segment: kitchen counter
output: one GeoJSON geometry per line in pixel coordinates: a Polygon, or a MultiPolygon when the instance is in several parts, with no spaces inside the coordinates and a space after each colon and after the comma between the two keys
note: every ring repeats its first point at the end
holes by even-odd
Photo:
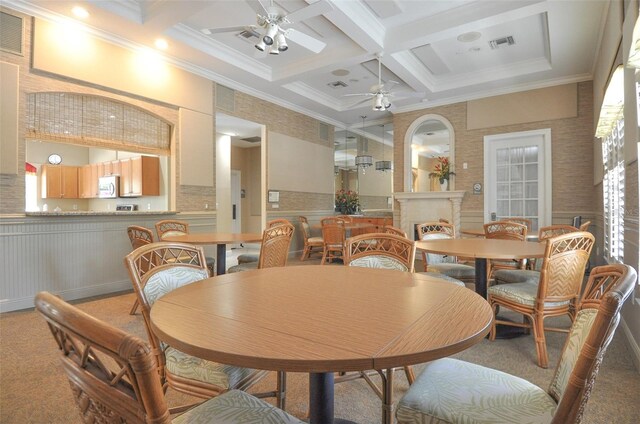
{"type": "Polygon", "coordinates": [[[141,211],[57,211],[43,211],[25,212],[25,216],[31,216],[44,217],[51,216],[55,217],[64,216],[103,216],[140,215],[174,215],[179,212],[173,211],[152,211],[145,210],[141,211]]]}

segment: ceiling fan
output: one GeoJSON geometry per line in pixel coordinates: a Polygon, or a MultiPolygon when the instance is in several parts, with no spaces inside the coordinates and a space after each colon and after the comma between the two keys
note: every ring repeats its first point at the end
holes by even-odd
{"type": "MultiPolygon", "coordinates": [[[[375,111],[385,111],[391,107],[391,98],[395,95],[400,93],[395,93],[390,90],[393,85],[400,84],[399,82],[393,80],[389,80],[383,83],[381,75],[381,63],[380,59],[382,54],[375,54],[378,61],[378,84],[374,85],[370,87],[370,92],[365,93],[347,94],[343,95],[346,97],[355,96],[365,96],[373,98],[373,102],[372,109],[375,111]]],[[[424,93],[401,93],[407,97],[424,97],[424,93]]],[[[369,101],[369,99],[365,99],[350,106],[354,107],[369,101]]]]}
{"type": "Polygon", "coordinates": [[[264,7],[263,0],[246,0],[247,4],[256,12],[257,25],[233,27],[202,29],[201,32],[207,35],[226,32],[249,31],[253,32],[261,39],[254,46],[260,51],[267,51],[271,54],[278,54],[288,49],[287,39],[308,49],[315,53],[322,51],[327,44],[319,40],[292,28],[284,28],[283,26],[297,22],[329,12],[334,8],[325,0],[321,0],[288,14],[270,0],[269,6],[264,7]],[[259,32],[258,28],[263,28],[263,34],[259,32]]]}

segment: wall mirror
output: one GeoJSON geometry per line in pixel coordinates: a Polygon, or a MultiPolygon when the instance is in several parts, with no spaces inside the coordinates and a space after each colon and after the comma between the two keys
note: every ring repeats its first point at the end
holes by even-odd
{"type": "Polygon", "coordinates": [[[429,114],[416,119],[409,127],[405,135],[404,182],[404,192],[423,192],[455,190],[455,176],[446,174],[446,167],[444,172],[440,171],[443,166],[438,158],[445,158],[452,173],[455,169],[454,161],[455,155],[455,139],[453,127],[447,119],[439,115],[429,114]]]}
{"type": "Polygon", "coordinates": [[[393,187],[393,172],[391,168],[393,161],[393,125],[389,123],[378,123],[369,124],[360,128],[346,129],[337,129],[334,140],[334,163],[335,191],[344,190],[350,190],[358,193],[361,211],[390,210],[392,206],[390,201],[393,187]],[[356,156],[371,156],[371,165],[366,167],[356,166],[356,156]],[[388,162],[387,166],[383,166],[380,162],[388,162]]]}

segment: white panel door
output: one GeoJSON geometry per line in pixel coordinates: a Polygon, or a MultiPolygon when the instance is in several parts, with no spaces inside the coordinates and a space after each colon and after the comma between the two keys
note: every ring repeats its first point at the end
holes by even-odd
{"type": "Polygon", "coordinates": [[[484,136],[484,182],[485,186],[484,211],[485,223],[509,217],[523,217],[532,220],[532,233],[537,233],[538,229],[551,224],[551,176],[551,133],[550,129],[484,136]]]}

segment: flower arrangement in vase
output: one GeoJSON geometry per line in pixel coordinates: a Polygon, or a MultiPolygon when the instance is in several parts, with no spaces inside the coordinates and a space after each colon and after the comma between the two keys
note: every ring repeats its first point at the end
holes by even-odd
{"type": "Polygon", "coordinates": [[[448,183],[450,176],[455,174],[450,168],[450,163],[448,157],[438,157],[436,165],[434,166],[434,170],[428,175],[431,177],[436,177],[445,191],[448,187],[448,183]]]}
{"type": "Polygon", "coordinates": [[[335,197],[335,209],[336,211],[346,215],[354,214],[359,211],[360,206],[358,194],[354,191],[341,189],[342,190],[337,191],[335,197]]]}

